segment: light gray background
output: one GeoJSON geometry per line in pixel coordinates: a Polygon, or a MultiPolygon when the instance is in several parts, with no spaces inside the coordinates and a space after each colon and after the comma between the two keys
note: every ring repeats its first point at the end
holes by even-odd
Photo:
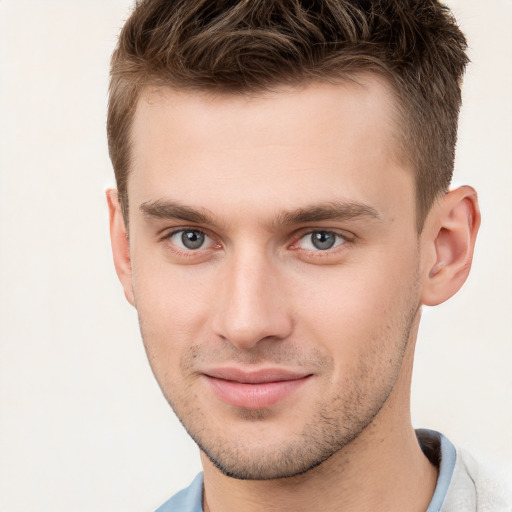
{"type": "MultiPolygon", "coordinates": [[[[135,313],[125,301],[111,262],[104,191],[113,181],[104,132],[109,56],[132,1],[0,0],[0,336],[0,512],[48,511],[59,512],[149,511],[191,480],[200,467],[196,449],[173,416],[155,384],[143,352],[135,313]]],[[[413,416],[415,425],[438,429],[479,456],[510,470],[512,457],[512,326],[512,209],[510,200],[512,189],[512,2],[508,0],[454,0],[450,3],[469,39],[472,64],[466,78],[455,184],[470,183],[480,192],[483,221],[471,278],[456,298],[441,306],[425,312],[421,331],[413,389],[413,416]]]]}

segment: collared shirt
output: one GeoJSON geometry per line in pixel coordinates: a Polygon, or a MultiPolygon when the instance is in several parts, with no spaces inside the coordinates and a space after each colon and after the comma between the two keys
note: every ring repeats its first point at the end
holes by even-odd
{"type": "MultiPolygon", "coordinates": [[[[439,469],[439,474],[435,490],[426,512],[512,512],[512,492],[506,490],[504,486],[484,469],[468,454],[462,450],[457,451],[453,445],[444,435],[430,430],[422,429],[417,431],[418,440],[425,454],[439,469]]],[[[203,474],[199,473],[188,487],[179,492],[157,509],[156,512],[203,512],[202,502],[203,488],[203,474]]]]}

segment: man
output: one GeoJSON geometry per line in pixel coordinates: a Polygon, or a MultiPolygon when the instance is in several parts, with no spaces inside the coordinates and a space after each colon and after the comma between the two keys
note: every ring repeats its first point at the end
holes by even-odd
{"type": "Polygon", "coordinates": [[[234,511],[436,511],[511,510],[510,498],[464,451],[457,451],[442,434],[411,428],[409,398],[413,357],[422,305],[437,305],[455,294],[467,278],[480,219],[476,192],[469,186],[448,190],[453,167],[461,81],[467,61],[465,39],[446,7],[435,1],[225,1],[149,0],[140,2],[123,28],[112,62],[108,126],[109,146],[118,188],[108,192],[114,261],[128,301],[136,307],[149,362],[167,400],[200,449],[204,473],[158,510],[229,512],[234,511]]]}

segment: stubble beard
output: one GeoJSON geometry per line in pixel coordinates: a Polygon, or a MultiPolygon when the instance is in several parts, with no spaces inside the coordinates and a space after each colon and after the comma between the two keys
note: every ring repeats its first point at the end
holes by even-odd
{"type": "MultiPolygon", "coordinates": [[[[294,477],[305,473],[317,467],[352,443],[372,422],[384,406],[395,386],[410,338],[411,331],[420,308],[419,304],[409,302],[410,309],[402,316],[394,330],[386,325],[370,346],[374,348],[364,353],[358,362],[357,378],[347,377],[339,387],[340,393],[333,396],[312,412],[299,434],[277,443],[269,439],[265,446],[245,439],[242,432],[238,438],[210,427],[211,421],[197,405],[197,398],[191,386],[176,393],[173,385],[164,385],[154,372],[166,399],[187,432],[216,468],[227,476],[242,480],[268,480],[294,477]],[[392,352],[394,358],[390,363],[384,375],[375,373],[375,361],[382,357],[379,346],[390,343],[384,333],[388,336],[391,330],[395,333],[392,352]]],[[[232,357],[223,352],[224,359],[244,363],[262,361],[276,363],[284,361],[304,361],[304,357],[293,349],[280,351],[269,356],[263,352],[241,354],[231,347],[232,357]]],[[[198,359],[217,360],[199,347],[191,347],[181,363],[182,374],[187,376],[188,366],[198,363],[198,359]]],[[[266,422],[272,415],[271,411],[240,409],[237,418],[253,425],[266,422]]],[[[332,366],[333,362],[320,352],[314,350],[308,354],[309,360],[313,359],[318,368],[332,366]]],[[[150,362],[154,359],[148,349],[150,362]]]]}
{"type": "MultiPolygon", "coordinates": [[[[345,412],[335,415],[331,409],[332,403],[324,407],[310,419],[297,439],[291,439],[280,445],[250,447],[233,445],[229,440],[213,442],[202,432],[196,433],[188,428],[188,433],[217,469],[227,476],[241,480],[270,480],[295,477],[306,473],[320,465],[354,441],[371,422],[384,404],[385,399],[363,417],[350,413],[346,404],[341,405],[345,412]]],[[[265,411],[251,411],[244,414],[249,421],[265,421],[265,411]]],[[[345,397],[337,396],[335,402],[348,402],[345,397]]]]}

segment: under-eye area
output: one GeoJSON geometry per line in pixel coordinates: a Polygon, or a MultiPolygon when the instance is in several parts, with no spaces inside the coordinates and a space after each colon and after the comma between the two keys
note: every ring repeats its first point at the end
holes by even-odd
{"type": "Polygon", "coordinates": [[[162,244],[166,253],[171,255],[171,258],[177,258],[176,262],[199,263],[212,257],[215,252],[223,247],[215,238],[212,234],[203,229],[192,227],[179,227],[165,232],[157,241],[162,244]]]}

